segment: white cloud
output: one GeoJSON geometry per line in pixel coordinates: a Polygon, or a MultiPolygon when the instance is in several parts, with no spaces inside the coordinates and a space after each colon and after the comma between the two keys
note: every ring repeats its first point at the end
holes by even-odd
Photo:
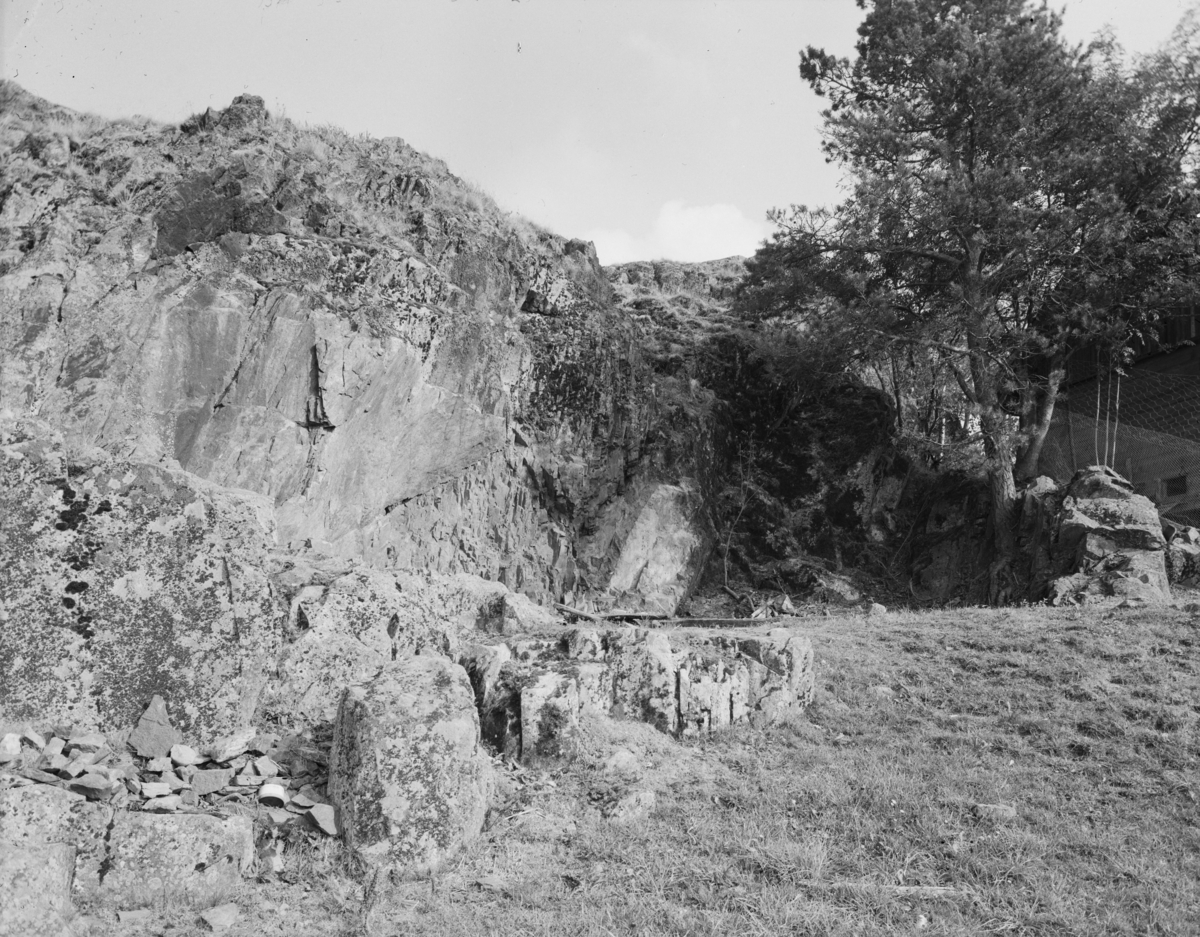
{"type": "Polygon", "coordinates": [[[667,259],[686,262],[710,260],[735,255],[751,255],[771,230],[766,221],[755,221],[746,217],[738,207],[727,203],[691,207],[681,201],[672,200],[662,206],[650,232],[640,237],[620,229],[594,229],[585,236],[595,243],[601,264],[609,265],[637,260],[667,259]]]}

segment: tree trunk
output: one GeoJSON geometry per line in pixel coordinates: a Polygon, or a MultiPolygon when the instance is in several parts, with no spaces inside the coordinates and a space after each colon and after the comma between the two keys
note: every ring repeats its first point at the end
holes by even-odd
{"type": "Polygon", "coordinates": [[[1053,417],[1058,391],[1065,376],[1065,369],[1061,358],[1055,358],[1051,365],[1044,394],[1037,412],[1036,419],[1031,428],[1028,442],[1022,451],[1015,470],[1015,477],[1018,482],[1024,482],[1035,478],[1039,473],[1040,457],[1053,417]]]}
{"type": "Polygon", "coordinates": [[[981,425],[988,457],[988,480],[991,499],[994,557],[989,569],[989,602],[994,605],[1004,605],[1017,599],[1019,590],[1013,573],[1016,550],[1016,494],[1010,436],[1003,412],[996,408],[981,414],[981,425]]]}

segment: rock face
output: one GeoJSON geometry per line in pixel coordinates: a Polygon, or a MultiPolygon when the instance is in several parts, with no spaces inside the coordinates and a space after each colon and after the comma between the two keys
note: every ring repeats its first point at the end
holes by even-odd
{"type": "Polygon", "coordinates": [[[349,847],[373,870],[399,876],[419,876],[435,869],[481,832],[494,782],[490,760],[479,748],[479,721],[466,671],[443,657],[419,656],[393,662],[365,689],[347,691],[339,707],[330,764],[329,785],[349,847]]]}
{"type": "Polygon", "coordinates": [[[1148,498],[1134,493],[1131,484],[1110,469],[1095,465],[1077,473],[1066,489],[1055,531],[1054,552],[1068,572],[1050,584],[1050,598],[1055,604],[1085,596],[1114,596],[1154,605],[1169,602],[1171,595],[1164,555],[1166,544],[1157,510],[1148,498]]]}
{"type": "Polygon", "coordinates": [[[604,630],[576,629],[560,637],[526,637],[500,645],[480,645],[465,650],[462,660],[471,678],[481,715],[483,738],[495,749],[526,760],[572,754],[581,715],[586,712],[645,721],[670,734],[693,736],[755,718],[771,722],[810,703],[813,691],[812,649],[809,640],[789,629],[727,632],[692,629],[668,632],[628,627],[604,630]]]}
{"type": "Polygon", "coordinates": [[[676,467],[654,457],[658,407],[631,322],[609,304],[610,289],[590,244],[558,238],[507,217],[448,171],[396,139],[365,141],[331,131],[305,132],[267,115],[259,98],[243,94],[227,110],[199,115],[181,128],[83,119],[4,83],[0,95],[7,120],[0,143],[7,189],[0,217],[0,418],[50,420],[73,447],[98,447],[133,463],[171,463],[216,485],[253,492],[271,503],[282,547],[379,568],[417,568],[481,576],[541,601],[584,592],[599,602],[673,609],[712,545],[703,522],[688,532],[665,528],[698,514],[676,467]],[[70,140],[44,128],[73,125],[70,140]]]}

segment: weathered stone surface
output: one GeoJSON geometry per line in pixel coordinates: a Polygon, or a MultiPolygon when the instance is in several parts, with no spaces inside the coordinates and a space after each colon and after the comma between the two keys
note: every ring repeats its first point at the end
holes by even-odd
{"type": "Polygon", "coordinates": [[[512,594],[501,584],[462,574],[449,577],[427,572],[405,571],[386,572],[361,569],[335,578],[326,585],[290,585],[295,592],[292,614],[294,641],[287,647],[280,668],[281,682],[270,691],[266,708],[313,723],[331,722],[345,688],[366,686],[390,661],[420,653],[456,654],[463,638],[478,628],[502,631],[514,621],[548,624],[556,620],[525,597],[512,594]]]}
{"type": "Polygon", "coordinates": [[[1184,539],[1173,539],[1165,548],[1164,556],[1168,577],[1171,583],[1190,586],[1200,585],[1200,544],[1184,539]]]}
{"type": "Polygon", "coordinates": [[[1053,552],[1062,573],[1049,587],[1048,596],[1053,604],[1074,601],[1081,595],[1116,597],[1154,605],[1166,604],[1171,598],[1165,552],[1166,543],[1157,510],[1148,498],[1134,493],[1130,484],[1112,470],[1101,466],[1094,466],[1076,473],[1067,489],[1057,522],[1053,552]]]}
{"type": "Polygon", "coordinates": [[[436,868],[480,833],[494,782],[491,761],[479,748],[479,721],[466,671],[444,657],[423,655],[391,662],[367,688],[347,690],[339,708],[330,763],[329,794],[338,810],[348,845],[372,868],[402,875],[417,876],[436,868]]]}
{"type": "Polygon", "coordinates": [[[87,801],[82,795],[40,783],[0,790],[0,853],[20,847],[34,847],[46,844],[71,844],[74,866],[72,870],[75,887],[83,891],[91,890],[99,885],[101,868],[106,857],[106,841],[111,811],[100,804],[87,801]]]}
{"type": "Polygon", "coordinates": [[[62,937],[73,915],[71,900],[72,878],[75,862],[74,849],[69,843],[36,844],[25,843],[0,848],[0,937],[62,937]]]}
{"type": "Polygon", "coordinates": [[[620,607],[671,614],[691,591],[703,569],[708,551],[704,526],[697,518],[704,513],[704,504],[689,478],[681,485],[659,484],[652,487],[642,504],[628,506],[636,512],[627,531],[611,517],[608,528],[619,543],[618,556],[609,580],[608,591],[620,607]]]}
{"type": "Polygon", "coordinates": [[[175,724],[200,743],[248,723],[279,641],[281,621],[262,568],[272,536],[269,502],[247,493],[218,488],[175,469],[72,455],[72,464],[41,435],[29,436],[19,429],[0,434],[0,513],[6,521],[0,559],[0,718],[44,720],[112,729],[133,724],[155,694],[167,699],[175,724]]]}
{"type": "Polygon", "coordinates": [[[173,748],[178,745],[182,737],[178,730],[171,723],[166,704],[161,696],[155,695],[151,699],[147,709],[142,714],[128,740],[128,744],[139,756],[150,759],[156,759],[168,756],[173,748]]]}
{"type": "Polygon", "coordinates": [[[293,147],[298,131],[285,121],[264,121],[250,94],[187,122],[185,133],[166,134],[154,124],[89,130],[88,158],[72,162],[73,172],[98,172],[87,184],[66,183],[55,146],[21,147],[18,142],[70,114],[6,82],[0,91],[7,122],[1,170],[11,186],[0,221],[0,418],[10,421],[41,415],[80,447],[96,446],[134,462],[171,463],[219,485],[258,493],[273,502],[283,545],[385,568],[412,567],[482,576],[543,601],[582,590],[629,605],[670,606],[684,592],[712,541],[674,464],[691,457],[653,453],[663,417],[633,321],[610,304],[611,291],[592,246],[514,225],[495,205],[466,191],[444,165],[395,140],[367,141],[332,135],[314,152],[293,147]]]}
{"type": "Polygon", "coordinates": [[[201,770],[192,775],[190,782],[192,789],[198,797],[214,793],[222,789],[232,780],[233,774],[232,768],[215,768],[206,770],[201,770]]]}
{"type": "Polygon", "coordinates": [[[484,740],[496,750],[525,759],[569,755],[580,745],[580,716],[589,711],[646,722],[667,733],[689,735],[717,730],[748,719],[774,721],[810,703],[813,691],[813,660],[810,640],[787,627],[764,631],[719,632],[695,629],[666,632],[628,627],[615,629],[574,629],[559,639],[543,637],[514,639],[504,646],[474,646],[463,655],[480,709],[484,740]]]}
{"type": "Polygon", "coordinates": [[[109,838],[107,867],[101,885],[102,892],[111,898],[151,900],[200,897],[237,884],[244,871],[249,871],[254,855],[254,841],[251,820],[242,816],[223,818],[200,814],[162,814],[117,812],[109,838]]]}

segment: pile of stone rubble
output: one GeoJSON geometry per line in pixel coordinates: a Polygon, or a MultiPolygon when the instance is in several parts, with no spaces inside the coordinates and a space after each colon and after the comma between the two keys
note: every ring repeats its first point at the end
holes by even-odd
{"type": "Polygon", "coordinates": [[[251,729],[222,740],[203,753],[188,745],[170,721],[165,702],[156,695],[132,732],[106,734],[55,725],[43,732],[30,728],[0,737],[0,771],[40,784],[52,785],[115,807],[162,813],[220,811],[259,818],[278,827],[301,820],[328,835],[338,834],[334,810],[325,797],[327,754],[303,737],[258,734],[251,729]]]}

